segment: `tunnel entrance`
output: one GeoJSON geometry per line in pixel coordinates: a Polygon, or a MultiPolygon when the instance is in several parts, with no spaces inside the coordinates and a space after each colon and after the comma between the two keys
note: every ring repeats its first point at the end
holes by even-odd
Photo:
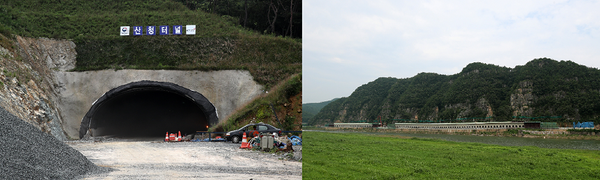
{"type": "Polygon", "coordinates": [[[196,131],[207,131],[208,122],[204,116],[204,114],[196,104],[188,98],[166,91],[154,89],[132,89],[108,100],[101,105],[92,117],[93,121],[93,136],[101,136],[136,137],[141,136],[146,137],[155,136],[164,137],[165,132],[175,132],[180,131],[185,134],[193,133],[196,131]]]}
{"type": "Polygon", "coordinates": [[[129,138],[156,137],[164,137],[166,132],[174,132],[181,131],[182,135],[195,133],[197,131],[205,131],[212,125],[216,124],[218,120],[214,106],[205,97],[199,93],[177,85],[172,83],[148,81],[141,81],[124,85],[111,90],[106,93],[94,103],[88,112],[84,117],[80,129],[80,139],[87,133],[93,136],[109,136],[129,138]]]}

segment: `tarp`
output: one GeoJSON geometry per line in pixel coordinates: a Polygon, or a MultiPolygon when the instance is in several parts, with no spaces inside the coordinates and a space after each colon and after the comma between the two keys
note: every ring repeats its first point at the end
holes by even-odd
{"type": "Polygon", "coordinates": [[[292,136],[288,138],[292,143],[292,145],[302,145],[302,139],[300,137],[293,135],[295,136],[292,136]]]}
{"type": "Polygon", "coordinates": [[[573,122],[573,127],[576,128],[594,128],[594,123],[592,122],[585,122],[581,123],[579,122],[575,123],[577,122],[573,122]]]}
{"type": "Polygon", "coordinates": [[[79,132],[79,137],[83,138],[86,133],[87,133],[92,121],[92,118],[97,109],[101,106],[104,101],[109,99],[122,93],[134,90],[139,90],[150,89],[166,91],[180,95],[188,98],[197,104],[201,109],[204,113],[208,122],[210,126],[214,125],[218,123],[218,119],[217,110],[211,102],[201,94],[197,92],[178,85],[173,83],[166,82],[146,81],[139,81],[126,84],[113,89],[107,92],[94,102],[92,106],[86,114],[82,119],[79,132]]]}

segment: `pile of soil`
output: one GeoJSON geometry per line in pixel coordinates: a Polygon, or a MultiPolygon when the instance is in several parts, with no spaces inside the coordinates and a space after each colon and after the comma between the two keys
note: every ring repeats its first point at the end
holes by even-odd
{"type": "Polygon", "coordinates": [[[6,111],[6,110],[0,106],[0,179],[72,179],[87,173],[97,173],[109,171],[111,169],[96,166],[83,155],[81,153],[46,133],[43,132],[31,125],[6,111]]]}

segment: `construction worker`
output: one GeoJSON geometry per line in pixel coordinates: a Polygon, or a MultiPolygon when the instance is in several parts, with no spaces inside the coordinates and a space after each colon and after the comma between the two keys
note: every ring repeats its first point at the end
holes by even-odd
{"type": "Polygon", "coordinates": [[[255,137],[259,135],[259,132],[256,130],[256,126],[253,127],[254,131],[252,133],[253,137],[255,137]]]}

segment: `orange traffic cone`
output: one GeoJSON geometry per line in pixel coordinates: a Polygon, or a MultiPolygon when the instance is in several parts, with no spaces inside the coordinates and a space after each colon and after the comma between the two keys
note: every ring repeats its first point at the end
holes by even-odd
{"type": "Polygon", "coordinates": [[[243,133],[242,143],[240,147],[240,148],[245,149],[243,148],[248,148],[249,143],[247,141],[246,132],[243,133]]]}
{"type": "Polygon", "coordinates": [[[168,132],[166,132],[165,141],[166,143],[169,139],[169,135],[168,132]]]}
{"type": "Polygon", "coordinates": [[[169,141],[176,141],[176,134],[172,133],[170,134],[169,135],[169,141]]]}
{"type": "Polygon", "coordinates": [[[177,141],[181,141],[182,140],[180,131],[178,131],[178,136],[177,141]]]}

